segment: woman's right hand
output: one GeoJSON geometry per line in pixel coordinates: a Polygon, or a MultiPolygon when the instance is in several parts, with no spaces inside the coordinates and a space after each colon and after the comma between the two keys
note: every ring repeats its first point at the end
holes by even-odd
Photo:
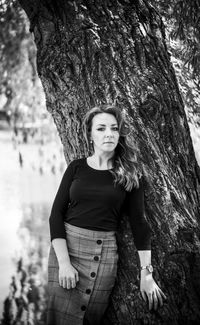
{"type": "Polygon", "coordinates": [[[59,283],[61,287],[68,289],[74,288],[76,287],[76,283],[80,280],[79,279],[78,271],[73,267],[71,263],[63,263],[59,265],[59,283]]]}

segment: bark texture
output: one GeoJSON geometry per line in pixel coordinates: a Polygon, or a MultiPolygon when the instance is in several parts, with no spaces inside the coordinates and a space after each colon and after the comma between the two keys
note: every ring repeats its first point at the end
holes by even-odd
{"type": "Polygon", "coordinates": [[[31,21],[31,30],[34,34],[38,52],[37,57],[37,68],[45,91],[47,108],[53,117],[63,144],[66,161],[88,154],[80,127],[83,116],[88,109],[99,103],[114,103],[122,109],[132,126],[132,136],[140,148],[140,161],[145,165],[148,176],[145,183],[146,215],[153,231],[152,248],[152,262],[155,267],[154,277],[168,297],[167,303],[156,312],[150,312],[139,296],[139,283],[138,260],[130,230],[126,217],[122,219],[120,232],[118,238],[120,253],[118,276],[104,324],[175,324],[200,324],[200,233],[199,229],[200,217],[200,172],[195,158],[188,125],[182,101],[174,72],[166,46],[164,26],[158,14],[147,0],[100,0],[56,1],[44,0],[38,1],[19,0],[26,13],[31,21]]]}

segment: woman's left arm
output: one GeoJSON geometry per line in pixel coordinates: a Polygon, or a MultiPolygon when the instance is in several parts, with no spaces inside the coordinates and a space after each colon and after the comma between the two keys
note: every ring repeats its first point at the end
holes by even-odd
{"type": "Polygon", "coordinates": [[[156,310],[158,307],[158,305],[162,306],[163,304],[163,299],[166,299],[166,296],[158,286],[154,280],[152,274],[153,272],[153,268],[151,264],[151,250],[138,250],[138,253],[140,261],[140,289],[142,297],[145,301],[146,302],[148,302],[149,308],[150,311],[153,307],[156,310]]]}
{"type": "Polygon", "coordinates": [[[137,249],[140,261],[140,289],[142,297],[148,303],[150,311],[153,308],[157,310],[158,304],[163,305],[163,299],[166,299],[166,297],[162,291],[155,282],[152,275],[151,256],[151,229],[146,219],[145,212],[144,201],[144,197],[143,178],[140,178],[139,183],[139,188],[133,188],[131,192],[127,192],[125,203],[125,211],[128,215],[133,235],[136,248],[137,249]]]}

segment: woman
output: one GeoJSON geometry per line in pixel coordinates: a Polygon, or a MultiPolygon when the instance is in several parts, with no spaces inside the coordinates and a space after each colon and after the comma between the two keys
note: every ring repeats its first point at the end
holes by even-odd
{"type": "Polygon", "coordinates": [[[109,297],[115,282],[117,267],[118,256],[116,240],[116,233],[120,218],[124,212],[128,215],[141,265],[140,276],[140,288],[143,299],[149,303],[149,309],[157,309],[158,304],[163,305],[164,294],[154,281],[152,276],[150,230],[144,215],[144,206],[142,180],[136,158],[136,149],[130,142],[127,135],[127,127],[120,111],[115,107],[107,105],[102,105],[92,109],[87,113],[83,122],[83,131],[87,144],[91,143],[93,153],[88,157],[76,159],[70,163],[65,172],[53,204],[50,217],[51,249],[50,248],[48,281],[49,295],[47,325],[74,325],[85,324],[96,325],[101,324],[101,320],[109,302],[109,297]]]}

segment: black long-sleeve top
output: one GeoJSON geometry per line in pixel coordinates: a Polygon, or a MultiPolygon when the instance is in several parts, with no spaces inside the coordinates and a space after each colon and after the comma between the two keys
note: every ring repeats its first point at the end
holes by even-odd
{"type": "Polygon", "coordinates": [[[123,186],[118,184],[114,187],[113,180],[113,176],[109,170],[98,170],[91,167],[87,164],[86,158],[81,158],[73,161],[69,164],[64,174],[62,179],[52,206],[49,222],[50,222],[50,229],[51,241],[55,238],[66,238],[64,226],[64,221],[76,226],[98,231],[104,231],[117,230],[119,221],[123,212],[128,215],[136,247],[139,250],[147,250],[151,249],[151,233],[150,228],[146,220],[144,210],[144,195],[142,177],[140,180],[139,188],[134,188],[129,192],[125,190],[123,186]]]}

